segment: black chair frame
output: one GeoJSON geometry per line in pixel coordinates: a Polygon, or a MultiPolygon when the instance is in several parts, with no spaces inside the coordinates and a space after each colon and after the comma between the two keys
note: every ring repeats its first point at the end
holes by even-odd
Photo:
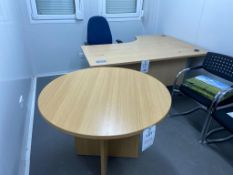
{"type": "MultiPolygon", "coordinates": [[[[204,141],[209,144],[213,143],[217,143],[222,142],[229,140],[233,138],[233,134],[227,135],[229,136],[218,138],[212,139],[209,137],[219,132],[227,130],[225,128],[221,126],[221,127],[216,128],[212,129],[209,129],[210,125],[208,125],[206,129],[206,133],[204,141]]],[[[217,97],[216,98],[216,102],[213,108],[212,117],[210,117],[210,124],[214,117],[213,116],[213,115],[216,111],[217,110],[220,103],[223,98],[229,94],[233,93],[233,88],[231,88],[229,89],[224,91],[217,97]]],[[[221,109],[223,109],[222,107],[221,109]]]]}
{"type": "MultiPolygon", "coordinates": [[[[183,113],[174,114],[170,111],[170,116],[174,117],[176,116],[187,115],[191,113],[199,110],[203,110],[207,112],[207,116],[201,131],[201,137],[200,142],[203,143],[208,143],[216,141],[223,141],[227,140],[231,138],[231,136],[224,138],[223,138],[216,140],[208,140],[208,137],[213,134],[219,131],[222,131],[223,128],[219,128],[209,131],[211,121],[213,120],[212,115],[218,107],[220,102],[224,98],[226,94],[233,92],[233,87],[230,87],[229,89],[221,91],[215,95],[214,99],[211,101],[211,105],[210,106],[206,106],[202,104],[195,100],[195,101],[198,105],[199,106],[195,108],[188,111],[182,112],[183,113]]],[[[219,73],[220,72],[215,72],[216,70],[207,70],[209,69],[205,66],[210,63],[210,60],[206,60],[208,61],[204,61],[203,65],[194,67],[186,68],[179,72],[177,75],[173,85],[172,92],[172,100],[176,94],[179,94],[186,95],[180,91],[180,85],[178,85],[178,82],[184,74],[194,71],[200,70],[203,69],[210,73],[214,74],[214,75],[218,74],[222,73],[222,71],[219,73]]],[[[231,81],[232,81],[233,73],[232,69],[232,76],[231,74],[227,74],[223,76],[219,76],[231,81]]],[[[212,56],[216,54],[214,53],[208,53],[207,56],[214,57],[212,56]]],[[[224,55],[217,54],[217,56],[222,56],[224,55]]],[[[231,57],[230,57],[225,56],[229,59],[231,59],[231,57]]],[[[215,69],[216,69],[216,64],[214,68],[215,69]]],[[[173,107],[173,102],[172,105],[173,107]]]]}

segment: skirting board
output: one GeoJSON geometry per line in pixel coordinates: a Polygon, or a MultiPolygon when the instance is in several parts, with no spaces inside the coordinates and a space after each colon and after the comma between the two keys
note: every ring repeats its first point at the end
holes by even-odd
{"type": "Polygon", "coordinates": [[[64,71],[56,72],[45,74],[41,74],[36,76],[32,78],[31,86],[29,95],[28,106],[27,119],[25,125],[26,126],[25,129],[24,142],[21,155],[22,155],[21,162],[19,169],[19,174],[25,175],[29,175],[30,169],[30,158],[31,152],[32,136],[33,132],[34,116],[36,100],[36,93],[37,79],[40,78],[46,77],[53,76],[63,75],[76,70],[72,70],[68,71],[64,71]]]}
{"type": "Polygon", "coordinates": [[[27,119],[25,125],[25,132],[23,145],[21,157],[21,164],[19,170],[19,174],[25,175],[29,175],[30,167],[30,159],[31,151],[32,137],[34,120],[34,116],[36,100],[36,93],[37,79],[39,78],[53,76],[62,75],[76,70],[71,70],[69,71],[63,71],[44,74],[39,75],[32,78],[31,86],[29,95],[28,106],[27,119]]]}
{"type": "Polygon", "coordinates": [[[32,138],[33,127],[34,115],[35,108],[36,92],[37,79],[38,78],[34,77],[32,79],[31,85],[28,102],[28,110],[25,125],[24,138],[22,152],[21,157],[21,164],[19,170],[19,174],[25,175],[29,175],[30,161],[31,146],[32,138]]]}
{"type": "Polygon", "coordinates": [[[64,71],[50,72],[52,73],[39,74],[35,77],[37,78],[40,78],[54,76],[67,74],[71,72],[80,70],[81,69],[77,69],[75,70],[64,71]]]}

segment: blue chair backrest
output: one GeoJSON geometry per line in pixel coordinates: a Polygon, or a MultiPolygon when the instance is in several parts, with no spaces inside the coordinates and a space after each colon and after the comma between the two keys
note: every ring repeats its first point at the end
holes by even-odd
{"type": "Polygon", "coordinates": [[[109,25],[107,21],[104,17],[100,16],[93,16],[95,17],[91,17],[88,22],[87,37],[87,44],[91,45],[106,44],[111,44],[112,42],[112,36],[111,31],[109,25]]]}
{"type": "Polygon", "coordinates": [[[209,72],[220,77],[232,82],[233,82],[233,57],[228,56],[211,52],[208,52],[205,59],[203,63],[203,68],[209,72]]]}

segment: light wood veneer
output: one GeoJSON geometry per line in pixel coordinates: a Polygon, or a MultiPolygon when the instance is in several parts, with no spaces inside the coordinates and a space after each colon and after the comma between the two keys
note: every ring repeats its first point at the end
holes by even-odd
{"type": "Polygon", "coordinates": [[[151,35],[153,36],[140,36],[136,37],[136,40],[128,43],[117,44],[95,45],[90,46],[86,45],[81,47],[86,57],[88,62],[91,67],[95,66],[110,65],[121,65],[137,63],[143,60],[149,60],[153,62],[156,61],[164,61],[173,59],[184,58],[198,57],[207,55],[205,50],[197,46],[192,45],[188,43],[177,39],[173,37],[167,36],[151,35]],[[99,63],[100,60],[106,60],[106,62],[99,63]],[[195,51],[196,48],[200,51],[195,51]]]}
{"type": "Polygon", "coordinates": [[[133,70],[120,68],[92,68],[74,72],[58,78],[49,84],[40,94],[38,102],[39,109],[42,115],[49,123],[62,130],[79,137],[98,139],[110,139],[126,137],[140,133],[144,129],[160,121],[169,111],[171,103],[171,97],[166,87],[153,77],[133,70]]]}
{"type": "Polygon", "coordinates": [[[107,175],[107,162],[108,156],[133,157],[137,157],[139,148],[139,139],[141,131],[148,127],[157,123],[163,119],[169,111],[171,104],[171,99],[170,94],[166,87],[159,81],[151,76],[134,70],[123,68],[117,68],[104,67],[100,68],[91,68],[78,71],[65,75],[56,79],[45,87],[39,96],[38,103],[39,110],[46,121],[61,130],[75,136],[77,153],[81,155],[100,155],[101,159],[101,175],[107,175]]]}

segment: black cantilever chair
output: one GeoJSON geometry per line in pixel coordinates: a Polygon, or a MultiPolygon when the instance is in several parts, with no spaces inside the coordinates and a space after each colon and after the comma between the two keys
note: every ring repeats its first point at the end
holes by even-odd
{"type": "Polygon", "coordinates": [[[206,130],[206,134],[204,139],[206,143],[216,143],[225,141],[229,140],[233,138],[233,116],[228,114],[231,113],[233,114],[233,106],[225,107],[226,108],[217,109],[220,102],[224,97],[224,96],[228,96],[226,95],[233,92],[233,91],[231,88],[220,95],[218,96],[212,115],[212,117],[210,117],[210,123],[214,118],[220,125],[221,126],[213,129],[209,129],[210,127],[211,126],[207,126],[206,130]],[[224,137],[210,138],[213,134],[214,135],[219,132],[223,131],[226,130],[231,134],[224,137]]]}
{"type": "MultiPolygon", "coordinates": [[[[186,86],[185,87],[183,83],[179,84],[178,82],[183,74],[188,72],[202,69],[206,71],[210,74],[214,75],[230,82],[233,82],[233,57],[226,56],[224,55],[211,52],[208,52],[206,56],[202,65],[200,66],[195,67],[187,68],[178,73],[175,81],[173,87],[172,93],[172,97],[177,94],[182,94],[186,96],[190,97],[198,103],[198,107],[189,111],[177,114],[170,113],[170,116],[174,116],[187,115],[198,110],[205,110],[207,113],[207,117],[202,128],[201,135],[201,143],[202,143],[206,142],[206,138],[208,130],[209,127],[212,119],[212,115],[216,109],[215,110],[217,101],[218,103],[218,107],[221,106],[229,105],[229,104],[233,103],[233,97],[228,98],[224,100],[221,99],[226,90],[222,91],[221,91],[215,95],[215,96],[212,101],[201,94],[186,86]],[[220,100],[222,101],[218,102],[219,98],[220,100]]],[[[233,87],[231,86],[227,91],[231,91],[233,87]]]]}

